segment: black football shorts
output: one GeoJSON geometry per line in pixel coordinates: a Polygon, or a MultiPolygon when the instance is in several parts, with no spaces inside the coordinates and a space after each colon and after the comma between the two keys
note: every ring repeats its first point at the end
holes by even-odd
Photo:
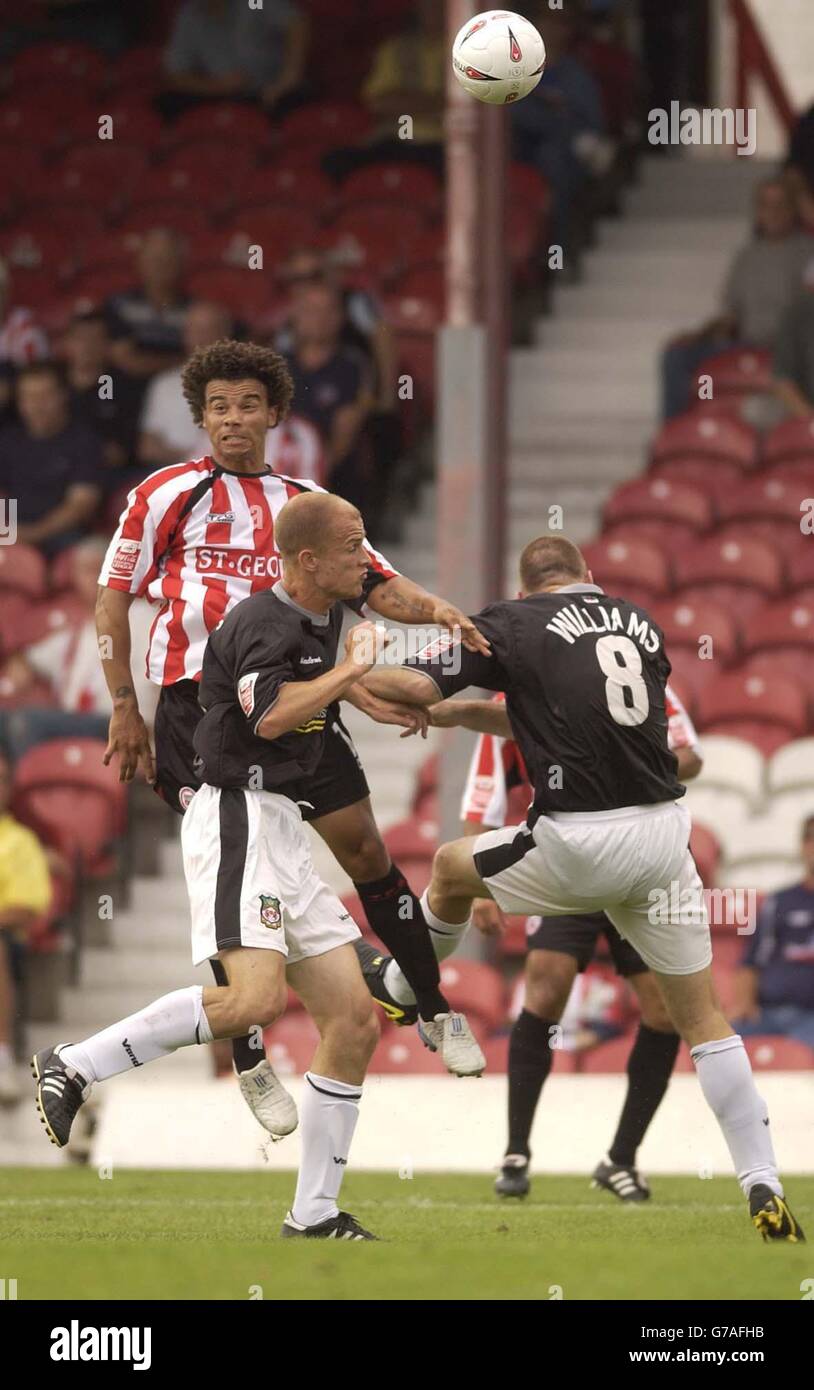
{"type": "Polygon", "coordinates": [[[594,956],[600,935],[604,934],[609,952],[617,974],[624,978],[647,971],[648,967],[633,946],[620,935],[604,913],[545,917],[537,919],[540,925],[527,936],[527,950],[546,950],[563,953],[576,958],[579,973],[584,971],[594,956]]]}
{"type": "MultiPolygon", "coordinates": [[[[194,771],[194,731],[202,715],[198,700],[198,683],[187,679],[162,687],[155,718],[156,791],[178,814],[183,814],[201,783],[194,771]]],[[[302,792],[301,810],[304,820],[311,821],[355,803],[369,796],[369,787],[353,742],[339,715],[339,705],[329,706],[323,755],[315,772],[302,792]]]]}

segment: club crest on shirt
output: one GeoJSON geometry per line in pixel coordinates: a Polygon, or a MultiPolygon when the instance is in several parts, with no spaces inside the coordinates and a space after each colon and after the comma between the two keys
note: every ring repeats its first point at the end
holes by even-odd
{"type": "Polygon", "coordinates": [[[112,577],[129,578],[133,575],[141,549],[141,542],[132,540],[122,540],[117,547],[110,565],[110,573],[112,577]]]}
{"type": "Polygon", "coordinates": [[[260,920],[262,925],[272,930],[279,929],[282,924],[280,902],[277,897],[260,893],[260,920]]]}
{"type": "Polygon", "coordinates": [[[255,687],[259,672],[245,674],[240,678],[237,688],[238,699],[242,710],[247,717],[253,713],[255,702],[255,687]]]}

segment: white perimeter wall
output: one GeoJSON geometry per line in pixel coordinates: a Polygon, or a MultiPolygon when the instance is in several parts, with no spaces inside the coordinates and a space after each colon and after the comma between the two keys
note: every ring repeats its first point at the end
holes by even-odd
{"type": "MultiPolygon", "coordinates": [[[[292,1169],[299,1160],[298,1135],[271,1146],[248,1112],[234,1082],[168,1072],[163,1078],[157,1068],[151,1074],[130,1074],[96,1089],[105,1101],[91,1159],[94,1165],[112,1163],[114,1167],[292,1169]]],[[[351,1158],[353,1168],[394,1172],[451,1171],[489,1172],[496,1166],[505,1142],[506,1078],[386,1077],[368,1077],[351,1158]]],[[[546,1085],[533,1140],[537,1171],[589,1173],[604,1153],[613,1134],[625,1092],[624,1076],[551,1077],[546,1085]]],[[[726,1175],[732,1172],[728,1153],[694,1075],[676,1075],[640,1154],[643,1171],[726,1175]]],[[[758,1086],[769,1105],[778,1159],[784,1172],[814,1172],[814,1076],[808,1073],[768,1073],[758,1076],[758,1086]]],[[[287,1082],[298,1098],[302,1080],[287,1082]]]]}

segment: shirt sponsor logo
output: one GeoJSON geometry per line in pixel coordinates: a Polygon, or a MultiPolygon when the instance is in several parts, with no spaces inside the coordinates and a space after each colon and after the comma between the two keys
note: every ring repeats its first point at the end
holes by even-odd
{"type": "Polygon", "coordinates": [[[186,811],[196,793],[195,789],[189,786],[185,786],[180,789],[178,796],[180,806],[183,811],[186,811]]]}
{"type": "Polygon", "coordinates": [[[322,664],[322,658],[317,656],[312,656],[308,657],[304,657],[299,659],[299,664],[303,665],[322,664]]]}
{"type": "Polygon", "coordinates": [[[204,547],[194,550],[194,566],[197,571],[203,573],[212,573],[243,578],[266,578],[273,582],[282,576],[281,562],[279,554],[261,555],[253,551],[222,549],[204,547]]]}
{"type": "Polygon", "coordinates": [[[119,543],[112,559],[110,569],[111,576],[123,578],[129,578],[133,575],[141,549],[141,543],[133,540],[126,540],[119,543]]]}
{"type": "Polygon", "coordinates": [[[246,674],[240,678],[237,688],[238,699],[242,710],[247,717],[253,713],[255,704],[255,686],[260,672],[246,674]]]}
{"type": "Polygon", "coordinates": [[[229,512],[217,513],[212,512],[206,515],[205,520],[206,524],[215,523],[233,523],[235,520],[235,515],[233,511],[227,511],[229,512]]]}

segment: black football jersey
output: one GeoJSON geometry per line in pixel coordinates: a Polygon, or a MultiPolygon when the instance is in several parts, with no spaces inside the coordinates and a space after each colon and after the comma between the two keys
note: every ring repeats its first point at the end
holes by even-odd
{"type": "Polygon", "coordinates": [[[661,630],[643,609],[623,599],[608,596],[595,584],[575,584],[559,590],[492,604],[472,619],[493,647],[491,657],[469,652],[445,636],[404,664],[430,675],[444,698],[472,685],[505,692],[508,715],[534,789],[534,812],[530,818],[556,811],[593,812],[678,799],[686,791],[676,776],[677,760],[668,747],[664,689],[671,669],[661,630]]]}
{"type": "Polygon", "coordinates": [[[317,712],[296,729],[272,740],[257,735],[257,726],[276,701],[281,684],[311,680],[334,668],[342,620],[342,605],[337,603],[326,617],[310,614],[290,599],[280,583],[259,592],[237,604],[210,635],[204,654],[198,699],[205,712],[195,731],[196,773],[201,780],[216,786],[278,791],[297,800],[306,794],[308,781],[321,757],[330,707],[317,712]]]}

